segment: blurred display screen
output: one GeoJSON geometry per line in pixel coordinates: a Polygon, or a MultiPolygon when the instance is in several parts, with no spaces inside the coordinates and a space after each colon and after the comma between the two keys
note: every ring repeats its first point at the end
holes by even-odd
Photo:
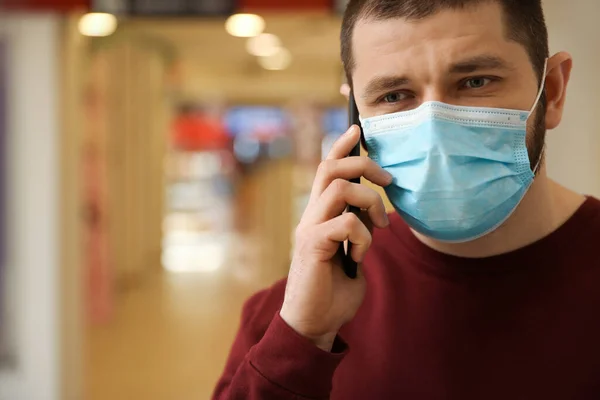
{"type": "Polygon", "coordinates": [[[97,12],[105,12],[115,14],[123,14],[127,12],[129,7],[126,0],[92,0],[92,9],[97,12]]]}
{"type": "Polygon", "coordinates": [[[188,2],[188,10],[201,14],[233,14],[235,7],[234,0],[193,0],[188,2]]]}
{"type": "Polygon", "coordinates": [[[343,108],[327,109],[323,115],[323,128],[324,136],[322,142],[322,159],[326,158],[334,143],[348,128],[349,118],[347,109],[343,108]]]}
{"type": "Polygon", "coordinates": [[[236,5],[236,0],[134,0],[93,0],[93,10],[103,12],[109,12],[117,14],[127,12],[133,15],[183,15],[187,16],[200,15],[227,15],[233,13],[236,5]]]}
{"type": "Polygon", "coordinates": [[[130,9],[132,13],[137,14],[179,14],[187,11],[187,0],[171,0],[167,1],[161,0],[132,0],[132,4],[130,9]]]}
{"type": "Polygon", "coordinates": [[[336,108],[334,109],[329,109],[324,112],[323,119],[323,130],[326,135],[340,135],[344,133],[349,127],[348,123],[349,119],[348,112],[345,108],[336,108]]]}
{"type": "Polygon", "coordinates": [[[66,11],[91,8],[93,11],[120,14],[126,13],[134,15],[179,15],[183,16],[204,15],[226,15],[231,14],[238,10],[279,11],[284,10],[323,10],[330,11],[333,4],[337,13],[343,12],[348,0],[337,0],[333,3],[329,0],[199,0],[0,0],[1,7],[9,9],[38,9],[60,11],[66,11]]]}
{"type": "Polygon", "coordinates": [[[81,9],[87,9],[89,6],[89,0],[0,0],[0,7],[7,9],[30,10],[50,10],[63,12],[81,9]]]}
{"type": "Polygon", "coordinates": [[[288,114],[283,110],[277,107],[243,106],[230,108],[225,115],[225,125],[232,136],[256,140],[260,142],[268,142],[278,137],[285,136],[289,133],[290,125],[290,120],[288,114]]]}
{"type": "Polygon", "coordinates": [[[246,10],[276,10],[331,10],[331,0],[252,0],[238,0],[237,2],[240,8],[246,10]]]}

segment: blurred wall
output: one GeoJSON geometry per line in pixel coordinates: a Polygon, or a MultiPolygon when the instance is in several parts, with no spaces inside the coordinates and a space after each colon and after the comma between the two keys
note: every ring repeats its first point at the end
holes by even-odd
{"type": "MultiPolygon", "coordinates": [[[[157,49],[124,31],[111,37],[91,39],[87,51],[77,57],[84,78],[80,88],[85,103],[74,104],[71,110],[72,118],[82,114],[83,149],[81,157],[86,172],[83,178],[85,183],[84,200],[94,211],[94,217],[86,224],[86,269],[88,276],[88,308],[90,320],[95,323],[105,323],[113,317],[116,291],[135,285],[149,272],[160,270],[164,187],[164,164],[169,110],[165,83],[166,65],[164,58],[157,49]]],[[[82,37],[77,33],[73,33],[73,38],[82,37]]]]}
{"type": "Polygon", "coordinates": [[[8,157],[8,222],[7,231],[8,267],[10,271],[10,308],[15,335],[16,359],[13,367],[0,372],[0,399],[21,400],[29,399],[50,400],[59,399],[60,353],[59,339],[60,331],[59,278],[60,274],[59,195],[60,176],[58,138],[58,64],[57,60],[59,24],[56,16],[41,15],[4,15],[0,20],[0,31],[7,39],[9,45],[8,134],[7,153],[1,157],[8,157]]]}
{"type": "Polygon", "coordinates": [[[166,139],[168,131],[168,105],[166,101],[165,74],[165,63],[158,52],[140,45],[133,39],[126,38],[101,50],[95,56],[95,62],[100,61],[103,72],[104,98],[106,110],[103,116],[105,151],[107,166],[109,261],[115,282],[118,286],[126,288],[137,283],[147,272],[160,270],[164,188],[164,159],[166,152],[166,139]]]}
{"type": "Polygon", "coordinates": [[[342,76],[342,70],[339,54],[339,39],[340,19],[332,15],[308,13],[278,13],[265,15],[266,23],[266,32],[276,34],[292,55],[292,62],[288,69],[280,71],[268,71],[259,66],[256,58],[246,51],[247,39],[230,36],[224,28],[224,21],[220,19],[165,19],[158,21],[151,19],[135,18],[123,21],[120,29],[138,37],[156,41],[175,55],[179,62],[176,68],[176,74],[183,84],[179,94],[190,98],[207,100],[224,99],[234,103],[267,104],[284,104],[294,101],[310,100],[327,103],[343,104],[343,99],[339,92],[342,76]]]}
{"type": "Polygon", "coordinates": [[[61,252],[60,263],[61,273],[58,278],[61,305],[59,349],[60,349],[60,398],[64,400],[78,400],[83,398],[83,359],[82,355],[84,322],[84,296],[85,292],[84,279],[85,273],[83,260],[84,248],[82,238],[81,196],[83,192],[81,160],[82,138],[82,124],[83,114],[73,111],[79,109],[82,97],[82,82],[84,77],[83,54],[87,51],[90,39],[80,35],[78,31],[79,14],[73,14],[62,21],[60,34],[61,46],[58,56],[60,61],[60,113],[61,121],[59,154],[61,173],[60,196],[60,224],[61,252]]]}
{"type": "Polygon", "coordinates": [[[571,1],[557,0],[544,0],[545,9],[550,36],[551,53],[563,50],[570,52],[574,59],[574,67],[569,88],[564,119],[560,127],[548,133],[548,171],[549,175],[568,187],[583,193],[600,196],[600,124],[598,117],[600,110],[600,80],[597,73],[600,63],[600,35],[597,28],[600,14],[600,2],[584,0],[571,1]]]}
{"type": "Polygon", "coordinates": [[[14,362],[0,370],[0,400],[82,400],[81,386],[82,276],[81,267],[79,165],[80,159],[79,120],[71,116],[76,104],[82,100],[78,92],[82,68],[76,56],[85,49],[85,39],[70,34],[76,27],[77,18],[63,19],[54,14],[13,14],[0,17],[0,36],[8,43],[8,116],[6,154],[2,154],[7,176],[7,214],[6,239],[8,276],[9,318],[7,322],[14,335],[14,362]]]}

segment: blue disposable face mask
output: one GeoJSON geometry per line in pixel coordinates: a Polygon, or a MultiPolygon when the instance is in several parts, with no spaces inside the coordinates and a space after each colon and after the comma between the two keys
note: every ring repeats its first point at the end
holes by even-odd
{"type": "Polygon", "coordinates": [[[362,120],[364,134],[370,157],[393,176],[393,183],[384,189],[395,209],[413,230],[436,240],[450,242],[465,242],[474,240],[495,230],[509,218],[524,197],[532,183],[542,156],[532,172],[526,144],[527,122],[539,102],[544,86],[543,81],[538,96],[531,111],[455,106],[437,102],[426,102],[416,109],[362,120]]]}

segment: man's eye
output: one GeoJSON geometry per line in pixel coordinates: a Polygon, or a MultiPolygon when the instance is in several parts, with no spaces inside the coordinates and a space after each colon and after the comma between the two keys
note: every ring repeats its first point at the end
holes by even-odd
{"type": "Polygon", "coordinates": [[[399,92],[394,92],[396,93],[391,93],[386,95],[383,99],[384,103],[396,103],[400,101],[404,100],[408,97],[405,93],[399,92]]]}
{"type": "Polygon", "coordinates": [[[476,89],[481,88],[485,86],[491,82],[491,79],[487,78],[480,77],[478,78],[474,78],[464,81],[463,87],[464,87],[468,89],[476,89]]]}

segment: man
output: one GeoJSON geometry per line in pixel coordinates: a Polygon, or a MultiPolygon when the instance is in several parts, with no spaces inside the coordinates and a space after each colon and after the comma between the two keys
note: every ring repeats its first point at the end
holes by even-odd
{"type": "Polygon", "coordinates": [[[316,175],[310,203],[297,230],[297,244],[288,279],[252,297],[244,307],[241,327],[214,398],[227,399],[600,399],[600,321],[595,312],[600,306],[600,201],[572,192],[547,178],[543,162],[545,131],[560,125],[572,63],[566,52],[549,57],[547,33],[540,0],[351,0],[343,20],[342,57],[363,121],[364,134],[370,157],[344,158],[359,140],[359,130],[354,126],[336,144],[316,175]],[[345,277],[336,254],[340,243],[348,238],[353,244],[352,257],[363,265],[358,280],[345,277]],[[387,217],[380,197],[371,189],[346,181],[359,175],[384,188],[398,213],[387,217]],[[347,203],[366,210],[369,224],[343,211],[347,203]]]}

